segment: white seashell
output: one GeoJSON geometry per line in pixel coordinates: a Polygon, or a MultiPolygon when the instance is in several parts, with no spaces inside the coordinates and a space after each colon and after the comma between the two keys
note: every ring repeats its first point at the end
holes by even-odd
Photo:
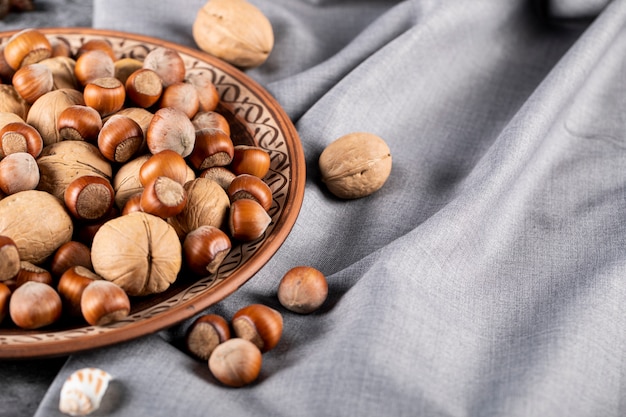
{"type": "Polygon", "coordinates": [[[81,416],[89,414],[99,408],[103,396],[112,377],[110,374],[105,371],[95,368],[83,368],[72,373],[64,383],[60,395],[59,408],[61,412],[74,416],[81,416]]]}

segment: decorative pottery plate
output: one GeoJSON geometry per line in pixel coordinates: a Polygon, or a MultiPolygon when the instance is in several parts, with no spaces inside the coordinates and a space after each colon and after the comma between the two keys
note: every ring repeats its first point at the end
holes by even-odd
{"type": "MultiPolygon", "coordinates": [[[[296,220],[303,200],[305,179],[305,162],[300,140],[292,123],[275,99],[253,80],[239,70],[220,60],[194,49],[149,37],[119,32],[84,28],[39,29],[53,42],[65,42],[74,53],[80,45],[90,39],[106,39],[110,41],[119,58],[128,57],[142,59],[151,50],[158,47],[170,48],[179,52],[186,64],[188,72],[205,71],[210,73],[220,96],[220,105],[217,110],[229,120],[231,127],[231,137],[234,143],[259,146],[268,151],[271,157],[271,169],[264,179],[273,191],[273,202],[270,212],[272,222],[263,236],[255,241],[233,245],[232,249],[215,274],[199,279],[182,276],[167,290],[160,294],[132,299],[132,310],[126,319],[107,326],[90,326],[83,322],[71,324],[63,322],[36,330],[25,330],[15,327],[7,317],[0,326],[0,358],[31,358],[63,355],[114,344],[159,331],[190,317],[224,298],[235,291],[255,274],[273,255],[285,240],[296,220]]],[[[4,44],[14,32],[0,33],[0,44],[4,44]]]]}

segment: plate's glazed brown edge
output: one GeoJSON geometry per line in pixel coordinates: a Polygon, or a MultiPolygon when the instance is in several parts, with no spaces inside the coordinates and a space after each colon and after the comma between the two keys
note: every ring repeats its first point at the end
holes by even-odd
{"type": "MultiPolygon", "coordinates": [[[[287,138],[293,139],[287,142],[287,146],[290,151],[290,176],[289,193],[283,211],[278,219],[271,235],[267,237],[260,248],[244,265],[225,280],[212,287],[209,292],[170,309],[165,316],[159,315],[129,324],[104,334],[98,334],[97,329],[91,334],[82,336],[73,341],[70,349],[67,340],[56,340],[34,344],[6,345],[0,346],[0,360],[45,358],[63,356],[109,346],[158,332],[178,323],[222,300],[235,291],[256,274],[269,260],[284,242],[294,225],[300,211],[304,196],[304,190],[306,179],[306,169],[304,155],[295,126],[274,98],[254,80],[238,69],[225,62],[196,49],[148,36],[125,32],[90,28],[73,27],[69,28],[43,28],[37,29],[48,35],[78,34],[95,36],[124,38],[159,46],[176,49],[218,68],[240,81],[255,94],[263,99],[287,138]]],[[[5,38],[20,30],[0,32],[0,37],[5,38]]]]}

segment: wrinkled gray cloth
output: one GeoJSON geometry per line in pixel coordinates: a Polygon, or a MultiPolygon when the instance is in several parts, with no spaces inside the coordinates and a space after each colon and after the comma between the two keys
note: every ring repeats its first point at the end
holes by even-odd
{"type": "MultiPolygon", "coordinates": [[[[277,42],[267,64],[247,72],[273,94],[296,124],[307,160],[307,183],[303,207],[290,236],[269,263],[241,289],[208,310],[228,317],[250,302],[263,302],[284,312],[284,332],[278,347],[265,354],[261,376],[255,384],[239,389],[224,388],[212,378],[206,366],[187,355],[179,344],[191,319],[163,332],[68,358],[40,404],[36,416],[56,416],[60,389],[65,377],[82,366],[97,366],[115,376],[99,415],[124,416],[293,416],[622,416],[626,414],[626,178],[626,1],[426,0],[389,1],[323,0],[251,0],[271,19],[277,42]],[[320,182],[317,160],[323,148],[339,136],[356,130],[381,135],[391,147],[394,168],[386,185],[371,197],[345,202],[332,197],[320,182]],[[330,296],[320,312],[304,316],[287,312],[277,303],[276,290],[281,276],[294,265],[312,265],[328,277],[330,296]]],[[[93,26],[137,32],[193,46],[191,24],[202,1],[94,0],[93,26]]]]}

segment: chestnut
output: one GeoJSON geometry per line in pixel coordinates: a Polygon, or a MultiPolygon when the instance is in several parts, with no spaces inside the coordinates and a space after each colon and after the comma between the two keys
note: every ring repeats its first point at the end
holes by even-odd
{"type": "Polygon", "coordinates": [[[157,103],[163,92],[163,87],[160,76],[153,70],[146,68],[140,68],[129,75],[125,82],[125,86],[128,98],[139,107],[144,108],[150,107],[157,103]]]}
{"type": "Polygon", "coordinates": [[[146,132],[146,137],[147,145],[151,153],[154,154],[166,149],[174,150],[182,156],[186,157],[192,152],[195,141],[195,129],[190,119],[181,110],[174,108],[166,107],[157,110],[151,120],[146,132]]]}
{"type": "Polygon", "coordinates": [[[224,259],[231,250],[231,242],[227,234],[217,227],[209,225],[203,225],[187,234],[183,242],[183,255],[187,266],[191,271],[197,275],[202,276],[215,273],[224,259]]]}
{"type": "Polygon", "coordinates": [[[0,325],[4,319],[7,315],[9,311],[9,302],[11,293],[11,289],[6,285],[2,282],[0,282],[0,325]]]}
{"type": "Polygon", "coordinates": [[[228,322],[222,316],[215,314],[204,314],[196,318],[186,332],[185,339],[187,349],[191,354],[199,359],[207,361],[213,351],[219,344],[224,342],[230,338],[230,330],[228,322]]]}
{"type": "Polygon", "coordinates": [[[65,206],[75,219],[84,220],[98,220],[105,216],[111,209],[113,205],[115,196],[113,188],[108,180],[98,175],[84,175],[73,180],[67,187],[64,194],[64,198],[65,206]]]}
{"type": "Polygon", "coordinates": [[[282,335],[283,325],[283,319],[281,314],[276,310],[263,304],[252,304],[238,310],[233,316],[231,322],[235,335],[240,338],[248,340],[255,344],[262,352],[266,352],[274,348],[278,343],[282,335]]]}
{"type": "Polygon", "coordinates": [[[145,186],[140,198],[140,207],[143,212],[151,214],[160,217],[164,219],[175,216],[183,210],[187,202],[187,194],[183,186],[178,182],[161,175],[145,186]]]}
{"type": "Polygon", "coordinates": [[[69,268],[61,276],[57,285],[57,290],[62,300],[65,309],[70,316],[79,317],[82,315],[81,308],[81,300],[84,289],[93,281],[103,279],[90,269],[77,265],[69,268]]]}
{"type": "Polygon", "coordinates": [[[127,294],[121,287],[110,281],[104,280],[94,280],[84,288],[81,298],[81,311],[84,318],[90,325],[97,326],[103,326],[113,322],[121,320],[128,316],[130,312],[130,300],[127,294]]]}
{"type": "Polygon", "coordinates": [[[232,338],[216,346],[209,358],[208,363],[209,368],[213,376],[223,384],[232,387],[241,387],[251,383],[257,379],[260,373],[262,362],[262,354],[258,347],[249,341],[239,338],[232,338]]]}
{"type": "Polygon", "coordinates": [[[178,153],[168,148],[148,157],[150,158],[142,164],[139,170],[139,181],[144,187],[159,176],[165,176],[183,185],[187,181],[188,175],[188,166],[184,158],[178,153]]]}
{"type": "Polygon", "coordinates": [[[52,52],[52,47],[46,35],[37,29],[27,28],[11,36],[4,47],[4,57],[7,63],[12,69],[16,70],[25,65],[38,62],[51,56],[52,52]]]}
{"type": "Polygon", "coordinates": [[[16,243],[9,236],[0,235],[0,282],[6,281],[14,278],[18,274],[20,267],[20,255],[16,243]]]}
{"type": "Polygon", "coordinates": [[[62,302],[60,296],[50,285],[35,281],[28,281],[14,290],[9,301],[9,309],[10,317],[17,326],[24,329],[37,329],[54,323],[61,317],[62,311],[62,302]]]}
{"type": "Polygon", "coordinates": [[[81,86],[85,86],[94,80],[99,78],[114,77],[115,73],[115,69],[114,60],[104,51],[95,49],[95,50],[87,51],[79,56],[75,62],[74,73],[77,80],[81,86]]]}
{"type": "Polygon", "coordinates": [[[200,173],[199,177],[204,178],[210,179],[214,181],[220,185],[226,191],[230,185],[232,181],[236,176],[232,171],[225,167],[215,166],[216,167],[211,167],[204,170],[200,173]]]}
{"type": "Polygon", "coordinates": [[[123,107],[126,99],[126,91],[124,85],[121,81],[113,76],[92,79],[84,87],[83,93],[84,99],[86,105],[93,108],[99,112],[102,117],[118,112],[123,107]]]}
{"type": "Polygon", "coordinates": [[[27,103],[32,104],[40,97],[53,89],[54,85],[53,74],[49,67],[40,63],[34,63],[22,67],[16,71],[12,78],[12,82],[13,86],[17,92],[27,103]]]}
{"type": "Polygon", "coordinates": [[[0,162],[0,188],[5,194],[10,195],[22,191],[33,190],[38,186],[40,178],[39,168],[35,159],[31,154],[24,152],[16,152],[5,156],[0,162]]]}
{"type": "Polygon", "coordinates": [[[15,278],[15,286],[19,287],[27,282],[32,281],[40,282],[49,285],[53,285],[53,277],[49,271],[28,261],[20,261],[20,269],[18,273],[15,278]]]}
{"type": "Polygon", "coordinates": [[[282,306],[291,311],[302,314],[307,314],[315,311],[323,304],[327,297],[328,293],[328,285],[325,276],[318,270],[309,266],[296,266],[285,273],[279,284],[277,296],[282,306]]]}
{"type": "Polygon", "coordinates": [[[133,119],[127,116],[118,114],[114,114],[107,119],[104,123],[98,135],[97,141],[99,149],[103,156],[109,160],[109,161],[123,163],[128,161],[132,158],[141,150],[144,140],[144,135],[141,126],[133,119]]]}
{"type": "Polygon", "coordinates": [[[234,153],[234,146],[230,137],[220,129],[203,128],[195,131],[195,143],[192,151],[188,158],[190,165],[199,170],[203,170],[213,166],[226,166],[231,163],[234,153]]]}
{"type": "Polygon", "coordinates": [[[204,128],[214,128],[222,130],[226,135],[230,136],[231,133],[230,126],[226,118],[221,114],[214,111],[200,111],[192,118],[192,122],[197,131],[204,128]]]}
{"type": "Polygon", "coordinates": [[[231,169],[236,174],[251,174],[263,179],[269,170],[271,162],[270,156],[268,152],[262,148],[257,146],[243,145],[238,145],[234,147],[234,152],[233,159],[231,163],[231,169]]]}
{"type": "Polygon", "coordinates": [[[161,79],[163,86],[166,87],[177,82],[181,82],[184,80],[186,73],[185,63],[179,53],[175,50],[168,48],[159,47],[152,50],[145,56],[142,67],[154,70],[158,74],[161,79]]]}
{"type": "Polygon", "coordinates": [[[35,159],[39,156],[43,148],[43,140],[39,132],[32,126],[24,122],[9,122],[0,129],[0,159],[10,154],[20,152],[25,152],[31,154],[35,159]]]}
{"type": "Polygon", "coordinates": [[[60,246],[55,252],[50,263],[50,271],[53,276],[57,278],[61,277],[65,271],[75,266],[81,266],[88,269],[92,269],[90,248],[82,242],[71,240],[60,246]]]}
{"type": "Polygon", "coordinates": [[[82,140],[91,142],[95,142],[103,125],[102,117],[98,111],[92,107],[84,105],[72,105],[62,110],[57,119],[57,128],[62,139],[67,140],[82,140]]]}
{"type": "Polygon", "coordinates": [[[264,234],[272,219],[267,212],[257,201],[250,199],[240,199],[232,202],[230,206],[228,221],[229,228],[231,236],[235,239],[243,241],[251,241],[259,238],[264,234]]]}
{"type": "Polygon", "coordinates": [[[268,184],[260,178],[249,174],[242,174],[235,177],[230,184],[227,190],[231,202],[241,199],[251,199],[257,201],[267,212],[271,207],[272,201],[272,192],[268,184]]]}
{"type": "Polygon", "coordinates": [[[188,83],[182,82],[177,82],[170,85],[163,90],[160,100],[159,107],[171,107],[179,109],[191,119],[198,111],[199,107],[199,99],[198,92],[194,86],[188,83]]]}

